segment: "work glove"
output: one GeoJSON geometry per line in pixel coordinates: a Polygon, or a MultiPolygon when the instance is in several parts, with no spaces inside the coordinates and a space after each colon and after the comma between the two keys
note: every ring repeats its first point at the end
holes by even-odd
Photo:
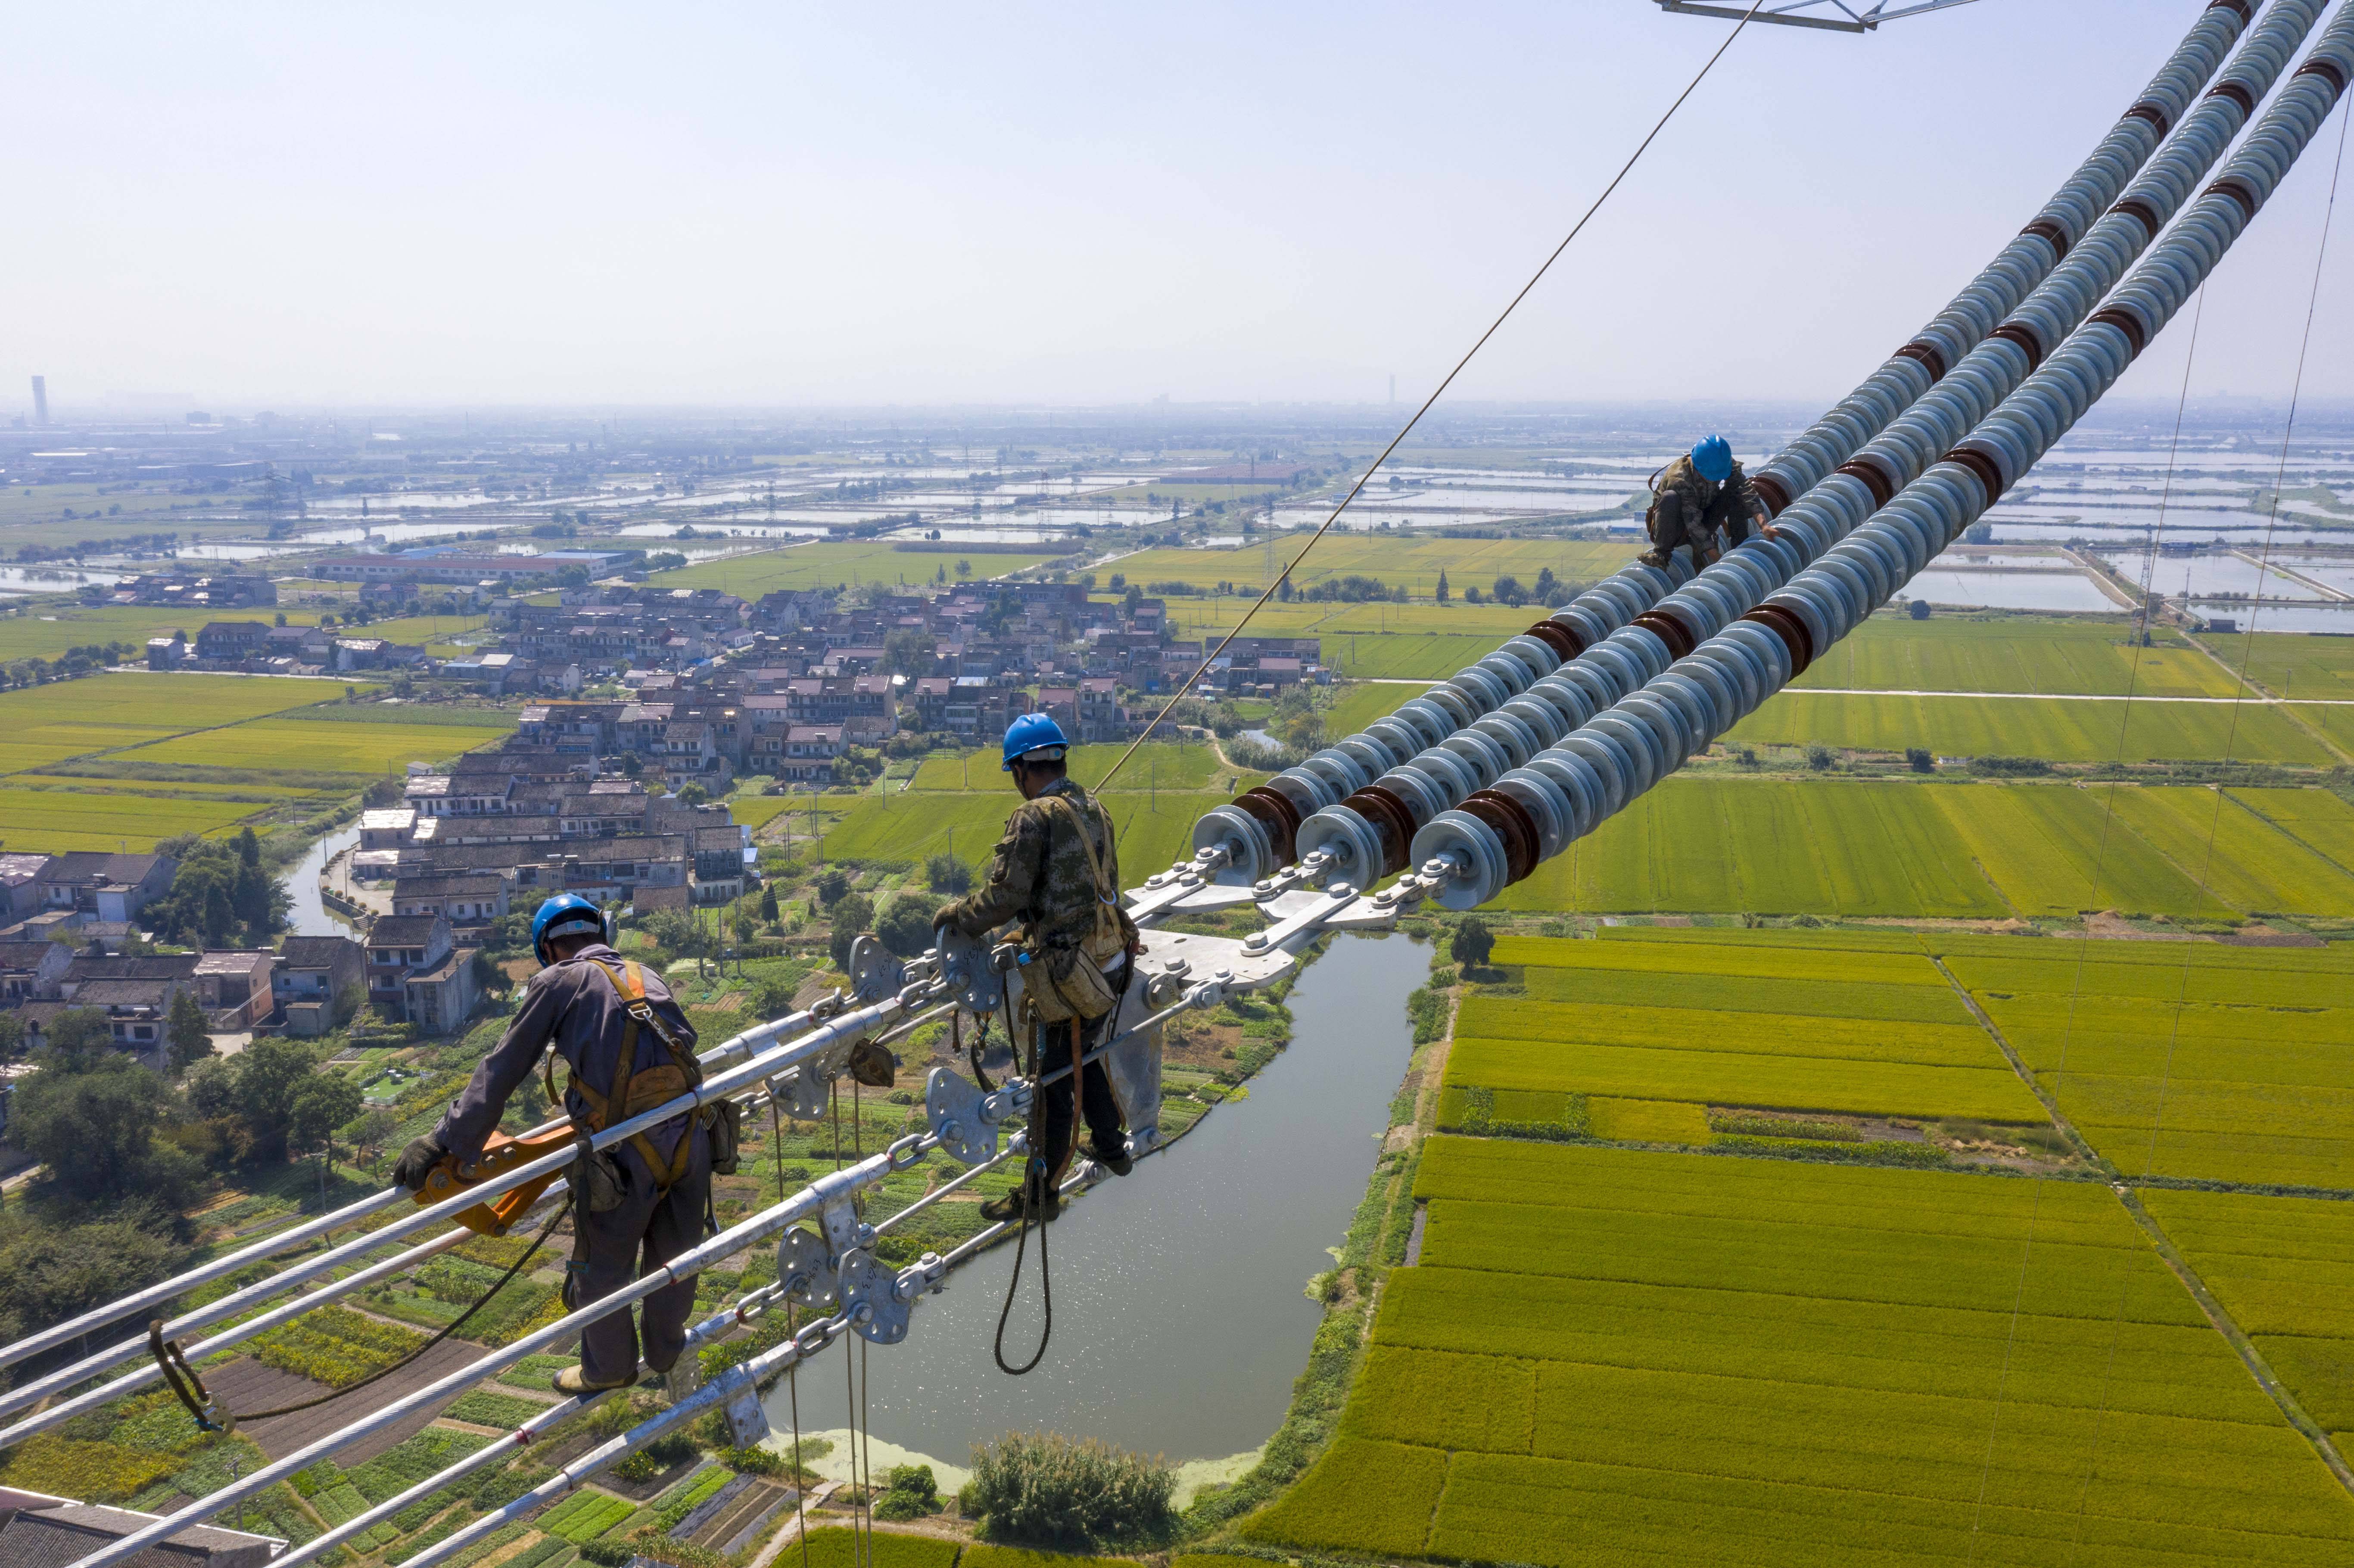
{"type": "Polygon", "coordinates": [[[395,1182],[416,1192],[423,1190],[431,1171],[446,1158],[447,1152],[430,1135],[416,1139],[408,1145],[397,1160],[393,1172],[395,1182]]]}

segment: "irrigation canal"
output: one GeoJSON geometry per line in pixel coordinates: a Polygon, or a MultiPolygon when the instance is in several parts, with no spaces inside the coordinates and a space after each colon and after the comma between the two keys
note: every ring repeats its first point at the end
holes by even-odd
{"type": "MultiPolygon", "coordinates": [[[[1288,1000],[1295,1018],[1292,1044],[1250,1082],[1248,1097],[1216,1108],[1182,1139],[1076,1202],[1050,1229],[1055,1331],[1044,1361],[1026,1378],[1000,1373],[991,1351],[1015,1249],[1000,1246],[960,1270],[946,1291],[918,1305],[907,1341],[868,1351],[868,1418],[875,1439],[964,1466],[972,1444],[1013,1430],[1052,1429],[1182,1461],[1233,1456],[1262,1445],[1280,1424],[1322,1313],[1304,1287],[1331,1262],[1364,1192],[1412,1047],[1405,998],[1426,977],[1426,951],[1406,935],[1340,936],[1308,967],[1288,1000]]],[[[804,1433],[848,1425],[843,1357],[830,1352],[811,1365],[798,1390],[804,1433]]],[[[1007,1359],[1019,1365],[1034,1351],[1041,1319],[1034,1234],[1007,1337],[1007,1359]]],[[[779,1437],[790,1431],[783,1386],[767,1403],[779,1437]]]]}

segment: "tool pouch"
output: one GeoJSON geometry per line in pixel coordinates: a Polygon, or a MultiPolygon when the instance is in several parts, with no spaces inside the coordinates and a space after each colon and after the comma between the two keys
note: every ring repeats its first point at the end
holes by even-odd
{"type": "Polygon", "coordinates": [[[737,1173],[740,1164],[741,1123],[742,1107],[734,1099],[721,1099],[705,1109],[713,1174],[732,1175],[737,1173]]]}
{"type": "Polygon", "coordinates": [[[1031,946],[1023,969],[1023,991],[1032,1012],[1044,1023],[1101,1017],[1119,1001],[1102,968],[1126,950],[1134,936],[1134,927],[1119,906],[1119,891],[1111,885],[1083,813],[1066,797],[1047,794],[1040,799],[1061,807],[1087,859],[1095,896],[1093,926],[1087,936],[1073,946],[1031,946]]]}
{"type": "Polygon", "coordinates": [[[1024,994],[1034,1013],[1043,1022],[1052,1023],[1103,1016],[1119,1000],[1103,972],[1082,948],[1044,949],[1023,969],[1024,994]]]}

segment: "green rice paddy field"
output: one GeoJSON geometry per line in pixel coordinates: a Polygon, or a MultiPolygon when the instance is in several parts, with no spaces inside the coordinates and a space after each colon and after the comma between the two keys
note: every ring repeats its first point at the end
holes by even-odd
{"type": "Polygon", "coordinates": [[[2216,791],[2201,788],[2045,784],[1944,784],[1672,778],[1497,900],[1507,910],[1606,913],[1769,912],[1849,917],[2062,916],[2105,908],[2178,916],[2258,913],[2354,916],[2354,809],[2321,789],[2216,791]]]}
{"type": "Polygon", "coordinates": [[[9,736],[0,759],[0,843],[24,851],[146,851],[160,840],[187,832],[221,833],[286,801],[316,799],[323,789],[345,793],[414,759],[440,760],[498,738],[513,726],[504,715],[486,715],[483,724],[343,722],[360,710],[313,705],[343,694],[343,683],[230,675],[108,673],[0,694],[0,733],[9,736]],[[89,779],[58,772],[88,769],[89,779]]]}
{"type": "MultiPolygon", "coordinates": [[[[1056,552],[958,554],[952,546],[942,551],[902,551],[886,543],[820,541],[779,549],[743,554],[652,575],[648,581],[664,588],[716,588],[752,600],[772,591],[866,583],[930,583],[937,569],[947,566],[953,578],[958,559],[970,562],[972,580],[981,580],[1022,570],[1052,557],[1056,552]]],[[[886,503],[877,503],[877,514],[890,510],[886,503]]]]}
{"type": "Polygon", "coordinates": [[[2354,1563],[2354,1503],[2215,1331],[2114,1195],[2103,1185],[1441,1137],[1426,1145],[1416,1192],[1428,1208],[1419,1262],[1392,1275],[1335,1441],[1299,1486],[1244,1527],[1265,1545],[1388,1556],[1554,1564],[1944,1564],[2354,1563]]]}
{"type": "Polygon", "coordinates": [[[1885,952],[1744,940],[1731,931],[1719,942],[1502,938],[1490,961],[1519,969],[1524,995],[1472,994],[1460,1005],[1447,1061],[1443,1125],[1466,1089],[1493,1092],[1507,1120],[1505,1096],[1570,1096],[1895,1117],[2043,1124],[2048,1118],[1945,975],[1914,938],[1885,952]]]}
{"type": "Polygon", "coordinates": [[[2354,1189],[2354,952],[2340,945],[2323,949],[2227,948],[2213,944],[2045,943],[1957,935],[1934,939],[1949,969],[2079,1129],[2122,1173],[2339,1190],[2354,1189]]]}
{"type": "MultiPolygon", "coordinates": [[[[1865,694],[1797,692],[1781,694],[1728,733],[1726,742],[1793,746],[1820,744],[1841,749],[1893,752],[1921,746],[1941,756],[2022,756],[2060,762],[2238,761],[2327,768],[2344,761],[2274,704],[2169,701],[2037,700],[2005,696],[1865,694]]],[[[2300,716],[2318,718],[2332,712],[2317,705],[2287,705],[2300,716]]]]}

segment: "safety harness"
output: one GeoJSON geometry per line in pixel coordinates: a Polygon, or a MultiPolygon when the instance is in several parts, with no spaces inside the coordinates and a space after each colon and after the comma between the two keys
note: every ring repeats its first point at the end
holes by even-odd
{"type": "MultiPolygon", "coordinates": [[[[642,970],[636,961],[590,959],[587,960],[611,981],[623,1003],[626,1020],[610,1093],[599,1095],[578,1072],[567,1072],[567,1088],[578,1092],[588,1110],[571,1118],[584,1137],[596,1134],[699,1088],[704,1077],[695,1053],[676,1033],[647,999],[642,970]],[[636,1069],[641,1033],[651,1031],[668,1053],[670,1062],[641,1072],[636,1069]]],[[[692,1155],[692,1126],[681,1136],[670,1159],[662,1158],[648,1131],[637,1132],[627,1140],[637,1149],[654,1179],[657,1193],[664,1192],[684,1178],[692,1155]]],[[[543,1062],[544,1085],[551,1106],[564,1105],[554,1078],[555,1054],[551,1051],[543,1062]]],[[[715,1107],[705,1107],[698,1118],[707,1128],[717,1119],[715,1107]]]]}

